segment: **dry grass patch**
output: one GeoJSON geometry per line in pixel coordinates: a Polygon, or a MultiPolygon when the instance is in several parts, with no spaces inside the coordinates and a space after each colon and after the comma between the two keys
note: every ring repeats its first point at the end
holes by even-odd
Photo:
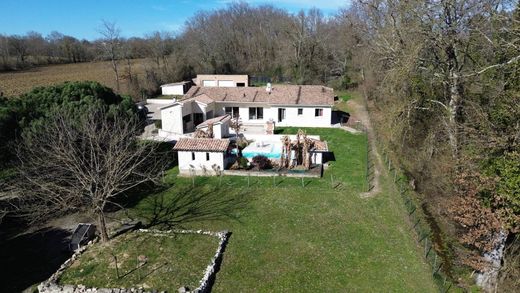
{"type": "MultiPolygon", "coordinates": [[[[16,96],[27,92],[38,86],[46,86],[58,84],[67,81],[96,81],[115,90],[116,84],[113,71],[109,62],[86,62],[84,63],[54,65],[39,67],[23,71],[0,73],[0,91],[3,91],[6,96],[16,96]]],[[[146,60],[142,59],[132,60],[132,73],[137,74],[140,80],[144,78],[146,64],[146,60]]],[[[127,85],[128,84],[124,79],[120,82],[121,88],[121,94],[127,94],[131,92],[127,85]]],[[[123,63],[120,69],[123,75],[126,67],[123,63]]]]}

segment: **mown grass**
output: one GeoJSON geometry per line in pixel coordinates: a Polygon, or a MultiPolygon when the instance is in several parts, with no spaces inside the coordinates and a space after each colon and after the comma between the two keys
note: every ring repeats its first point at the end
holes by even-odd
{"type": "MultiPolygon", "coordinates": [[[[366,136],[354,135],[339,129],[308,128],[306,133],[319,135],[327,142],[336,157],[322,179],[304,179],[304,188],[299,178],[277,178],[273,187],[273,178],[249,178],[249,187],[247,177],[210,177],[182,178],[177,176],[178,171],[175,167],[166,174],[165,181],[171,186],[168,190],[146,197],[129,211],[131,216],[142,219],[151,226],[158,228],[185,228],[211,230],[231,230],[232,234],[213,288],[213,292],[312,292],[316,291],[339,292],[436,292],[429,269],[413,239],[412,232],[405,221],[405,211],[396,194],[389,191],[391,183],[384,180],[382,186],[384,192],[372,198],[363,199],[358,195],[364,190],[365,176],[366,136]],[[336,183],[331,185],[331,176],[336,183]]],[[[281,128],[280,133],[295,133],[297,128],[281,128]]],[[[172,285],[169,290],[177,290],[172,285]]]]}
{"type": "Polygon", "coordinates": [[[172,291],[182,286],[197,287],[206,267],[209,263],[218,246],[218,239],[212,236],[189,234],[175,234],[175,237],[154,236],[147,233],[130,233],[116,238],[105,244],[96,245],[88,250],[66,270],[59,280],[60,284],[81,284],[91,287],[118,288],[125,287],[140,287],[172,291]],[[145,255],[148,259],[145,265],[139,266],[138,256],[145,255]],[[119,278],[117,274],[114,256],[118,258],[119,278]]]}

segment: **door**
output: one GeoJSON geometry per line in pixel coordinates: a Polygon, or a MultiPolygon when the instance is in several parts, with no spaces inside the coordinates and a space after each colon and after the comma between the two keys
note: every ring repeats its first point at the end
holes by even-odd
{"type": "Polygon", "coordinates": [[[202,86],[205,87],[216,87],[217,85],[217,81],[215,80],[203,80],[202,82],[202,86]]]}
{"type": "Polygon", "coordinates": [[[286,109],[284,108],[278,108],[278,122],[283,122],[285,120],[286,116],[286,109]]]}
{"type": "Polygon", "coordinates": [[[218,82],[218,86],[221,87],[235,87],[235,85],[234,81],[230,80],[219,80],[218,82]]]}

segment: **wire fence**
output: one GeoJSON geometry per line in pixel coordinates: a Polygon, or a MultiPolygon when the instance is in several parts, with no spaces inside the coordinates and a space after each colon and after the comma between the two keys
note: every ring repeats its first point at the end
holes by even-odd
{"type": "Polygon", "coordinates": [[[450,276],[447,275],[443,269],[446,265],[439,253],[435,250],[435,245],[432,241],[433,237],[432,231],[418,203],[413,191],[410,186],[404,173],[392,159],[391,154],[386,147],[379,145],[382,141],[376,133],[376,143],[382,151],[383,167],[387,170],[389,175],[393,178],[393,182],[395,183],[406,210],[411,228],[415,231],[417,243],[422,247],[423,257],[429,265],[431,269],[434,281],[438,287],[440,292],[457,292],[463,290],[454,283],[450,276]]]}
{"type": "MultiPolygon", "coordinates": [[[[375,144],[376,148],[382,151],[383,164],[389,175],[393,177],[393,182],[395,183],[406,210],[411,228],[415,231],[417,244],[422,248],[424,258],[431,268],[433,278],[440,292],[465,292],[462,288],[458,287],[451,277],[447,275],[442,269],[447,265],[435,249],[432,239],[433,234],[424,214],[416,201],[413,190],[412,190],[404,173],[394,161],[392,161],[391,155],[387,147],[385,147],[381,138],[375,129],[372,130],[375,138],[375,144]]],[[[367,132],[367,177],[368,187],[367,192],[373,188],[373,181],[375,178],[375,166],[373,160],[373,151],[370,142],[369,134],[367,132]]],[[[370,118],[370,109],[368,105],[366,92],[364,95],[363,102],[368,115],[370,118]]]]}

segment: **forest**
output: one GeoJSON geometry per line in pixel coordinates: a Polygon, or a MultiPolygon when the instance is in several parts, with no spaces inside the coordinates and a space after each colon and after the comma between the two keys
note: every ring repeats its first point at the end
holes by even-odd
{"type": "MultiPolygon", "coordinates": [[[[289,82],[299,84],[324,84],[337,89],[360,92],[366,100],[379,143],[385,146],[406,173],[409,184],[413,187],[425,213],[431,215],[430,224],[437,226],[438,240],[434,249],[443,250],[451,265],[442,268],[462,287],[471,288],[474,284],[460,277],[468,272],[489,270],[491,265],[485,255],[504,247],[497,285],[497,291],[513,291],[520,286],[520,10],[519,1],[503,0],[356,0],[333,15],[325,15],[317,8],[293,14],[270,5],[253,6],[243,2],[231,3],[224,9],[199,12],[188,20],[180,33],[154,32],[144,37],[123,38],[117,23],[103,22],[98,40],[81,40],[55,32],[45,37],[35,31],[22,35],[0,35],[0,71],[16,71],[49,64],[85,62],[100,60],[109,61],[117,83],[128,83],[134,90],[132,97],[157,94],[160,84],[192,78],[197,73],[247,74],[266,77],[273,82],[289,82]],[[143,76],[136,76],[130,60],[144,57],[149,63],[143,76]]],[[[10,99],[0,99],[0,115],[2,109],[10,99]]]]}

